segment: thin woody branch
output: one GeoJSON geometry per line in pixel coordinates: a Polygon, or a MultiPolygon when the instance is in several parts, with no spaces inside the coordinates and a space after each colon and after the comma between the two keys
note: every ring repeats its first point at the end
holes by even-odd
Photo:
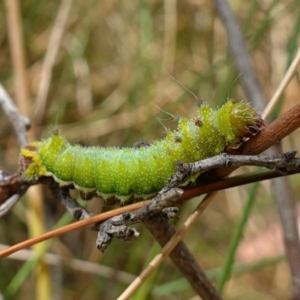
{"type": "Polygon", "coordinates": [[[176,216],[178,200],[183,193],[183,191],[177,188],[182,183],[186,181],[191,176],[195,174],[217,168],[224,168],[232,166],[238,167],[243,166],[258,166],[276,170],[281,173],[287,173],[287,171],[300,171],[300,158],[295,158],[297,150],[292,150],[284,154],[271,156],[251,156],[227,155],[226,153],[194,163],[188,164],[181,164],[178,171],[170,180],[169,184],[164,188],[153,198],[149,204],[135,211],[120,215],[106,221],[99,226],[99,233],[96,245],[99,250],[104,251],[110,242],[112,237],[117,237],[127,241],[139,235],[136,231],[127,227],[132,224],[172,218],[176,216]],[[119,225],[120,233],[117,229],[119,225]]]}
{"type": "Polygon", "coordinates": [[[12,100],[7,93],[1,84],[0,85],[0,104],[8,117],[15,131],[20,146],[22,147],[28,144],[27,131],[30,127],[30,123],[29,119],[22,115],[14,104],[12,100]]]}
{"type": "Polygon", "coordinates": [[[169,184],[159,193],[162,193],[172,188],[177,186],[181,183],[186,181],[189,177],[195,174],[200,173],[206,172],[213,169],[235,167],[235,168],[243,166],[252,166],[263,167],[276,170],[281,173],[285,174],[289,171],[296,171],[300,169],[300,159],[295,157],[297,150],[291,150],[286,153],[280,155],[268,156],[237,155],[229,155],[225,153],[198,162],[187,164],[178,164],[178,172],[171,178],[169,184]]]}

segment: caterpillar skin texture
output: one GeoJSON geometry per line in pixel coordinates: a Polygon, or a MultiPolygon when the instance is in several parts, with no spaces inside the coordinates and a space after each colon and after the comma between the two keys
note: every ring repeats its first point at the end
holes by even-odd
{"type": "MultiPolygon", "coordinates": [[[[249,104],[228,102],[215,112],[208,105],[201,105],[198,112],[198,116],[194,119],[180,118],[178,122],[178,127],[176,131],[169,132],[163,140],[155,141],[152,145],[138,148],[94,147],[83,147],[78,145],[72,146],[58,133],[43,141],[35,142],[21,150],[21,160],[20,167],[23,178],[30,183],[36,181],[42,176],[52,176],[61,186],[72,185],[88,198],[88,195],[95,192],[104,199],[114,196],[124,202],[131,197],[142,198],[156,193],[166,185],[169,179],[176,171],[176,162],[191,163],[222,153],[226,147],[234,147],[240,144],[244,138],[248,138],[258,133],[263,125],[263,121],[254,109],[249,104]]],[[[194,181],[195,177],[188,181],[194,181]]]]}

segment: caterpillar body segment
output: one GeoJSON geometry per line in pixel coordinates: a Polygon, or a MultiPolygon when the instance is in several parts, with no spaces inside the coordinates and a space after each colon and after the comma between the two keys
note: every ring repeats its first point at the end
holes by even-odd
{"type": "MultiPolygon", "coordinates": [[[[100,147],[84,147],[77,145],[73,146],[57,133],[43,141],[35,142],[21,150],[20,170],[24,179],[29,182],[38,180],[42,176],[51,176],[61,185],[72,185],[83,194],[96,193],[105,199],[114,196],[123,201],[133,196],[137,198],[143,198],[156,193],[166,185],[168,180],[176,171],[176,162],[191,163],[222,153],[226,147],[236,147],[244,138],[248,138],[259,132],[263,125],[263,121],[254,109],[247,104],[228,101],[217,112],[206,105],[201,105],[197,115],[194,119],[180,118],[177,130],[168,133],[165,139],[155,142],[149,146],[132,148],[100,147]]],[[[190,181],[196,178],[192,177],[190,181]]]]}

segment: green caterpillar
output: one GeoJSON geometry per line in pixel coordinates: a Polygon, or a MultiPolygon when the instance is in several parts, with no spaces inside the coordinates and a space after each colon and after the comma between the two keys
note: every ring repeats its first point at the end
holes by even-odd
{"type": "MultiPolygon", "coordinates": [[[[249,104],[228,102],[215,112],[209,106],[201,104],[198,115],[195,119],[179,118],[177,131],[169,132],[163,140],[155,141],[152,145],[138,148],[94,147],[72,146],[58,133],[43,141],[34,142],[21,150],[21,159],[20,168],[22,176],[26,181],[31,182],[38,180],[42,176],[51,176],[62,186],[72,185],[83,194],[83,198],[89,198],[89,195],[96,193],[104,199],[108,199],[114,196],[123,202],[131,198],[143,198],[156,193],[166,185],[169,179],[176,171],[176,162],[191,163],[222,153],[226,147],[234,147],[239,145],[243,139],[248,138],[258,133],[263,125],[263,121],[254,109],[249,104]]],[[[194,181],[195,177],[188,180],[194,181]]]]}

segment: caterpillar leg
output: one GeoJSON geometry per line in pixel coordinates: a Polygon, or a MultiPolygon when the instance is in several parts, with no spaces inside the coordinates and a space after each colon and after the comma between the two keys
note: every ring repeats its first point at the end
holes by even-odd
{"type": "Polygon", "coordinates": [[[73,216],[75,220],[80,220],[88,218],[94,215],[88,211],[83,207],[74,199],[69,195],[69,190],[68,188],[54,187],[56,188],[52,188],[52,191],[55,196],[60,199],[62,203],[66,208],[69,213],[73,216]]]}
{"type": "Polygon", "coordinates": [[[116,216],[100,224],[98,236],[96,242],[96,246],[100,251],[104,252],[114,237],[121,239],[125,241],[129,241],[139,236],[141,234],[135,229],[128,226],[137,223],[149,221],[156,222],[160,222],[172,218],[177,217],[178,207],[173,206],[181,195],[182,195],[183,191],[179,189],[173,189],[163,194],[159,194],[151,200],[149,204],[133,212],[127,212],[122,215],[116,216]]]}

